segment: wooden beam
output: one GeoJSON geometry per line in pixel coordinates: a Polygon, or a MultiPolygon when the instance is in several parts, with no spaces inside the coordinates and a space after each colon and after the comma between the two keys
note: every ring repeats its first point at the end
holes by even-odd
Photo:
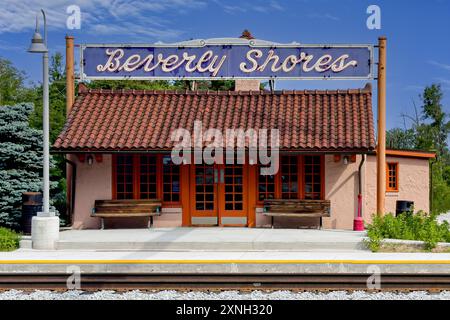
{"type": "Polygon", "coordinates": [[[384,215],[385,211],[386,174],[386,37],[379,37],[379,51],[378,74],[378,99],[377,103],[378,109],[378,126],[377,161],[377,214],[380,216],[384,215]]]}

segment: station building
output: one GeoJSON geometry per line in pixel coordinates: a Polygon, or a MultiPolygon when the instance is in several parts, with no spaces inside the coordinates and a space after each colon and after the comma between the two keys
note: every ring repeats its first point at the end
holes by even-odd
{"type": "MultiPolygon", "coordinates": [[[[351,229],[358,210],[358,193],[362,196],[362,218],[368,223],[376,210],[376,147],[372,103],[372,90],[370,83],[361,89],[273,91],[260,90],[259,80],[236,80],[235,91],[165,91],[88,89],[82,83],[63,130],[53,146],[53,152],[68,154],[73,161],[72,226],[76,229],[100,229],[100,218],[90,217],[96,199],[160,199],[162,203],[162,214],[154,218],[154,227],[220,226],[273,227],[289,228],[316,227],[319,223],[318,218],[296,218],[278,217],[272,221],[262,210],[266,199],[325,199],[331,202],[331,216],[322,219],[323,228],[351,229]],[[172,142],[170,133],[177,128],[193,129],[195,121],[201,121],[205,127],[222,130],[234,128],[244,129],[277,128],[280,133],[280,160],[278,173],[271,176],[260,175],[260,164],[187,164],[175,165],[171,159],[172,142]]],[[[395,212],[397,200],[413,200],[415,210],[429,211],[430,165],[433,153],[413,151],[387,150],[386,183],[386,212],[395,212]]],[[[137,217],[124,219],[108,219],[106,228],[146,227],[146,218],[137,217]]]]}

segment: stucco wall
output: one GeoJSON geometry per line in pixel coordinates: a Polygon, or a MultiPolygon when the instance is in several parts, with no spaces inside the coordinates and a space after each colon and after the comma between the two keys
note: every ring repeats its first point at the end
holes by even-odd
{"type": "MultiPolygon", "coordinates": [[[[399,192],[386,192],[386,212],[390,212],[395,213],[397,200],[409,200],[414,201],[415,207],[415,211],[422,210],[429,212],[429,163],[428,159],[397,157],[387,156],[386,162],[398,162],[399,178],[399,192]]],[[[366,222],[371,222],[371,217],[376,211],[376,156],[368,156],[365,177],[366,179],[364,203],[364,216],[366,222]]]]}
{"type": "MultiPolygon", "coordinates": [[[[88,165],[86,161],[83,163],[79,161],[77,157],[74,156],[77,168],[75,204],[73,220],[73,228],[78,229],[95,229],[100,228],[101,220],[90,216],[95,200],[108,199],[112,199],[112,156],[104,154],[102,163],[94,161],[92,165],[88,165]]],[[[161,216],[154,217],[154,227],[178,227],[182,225],[182,212],[181,208],[163,208],[161,216]]],[[[130,218],[105,219],[105,228],[124,228],[147,227],[149,218],[143,217],[128,219],[130,218]]]]}
{"type": "Polygon", "coordinates": [[[76,185],[75,204],[73,220],[73,228],[78,229],[100,228],[100,219],[90,217],[91,211],[94,205],[95,200],[100,199],[111,199],[112,191],[111,175],[112,169],[111,155],[103,155],[103,160],[100,164],[94,160],[93,164],[89,165],[86,161],[83,163],[78,160],[78,157],[74,157],[77,166],[76,185]]]}
{"type": "MultiPolygon", "coordinates": [[[[357,174],[361,156],[357,156],[356,162],[345,165],[343,161],[335,162],[333,155],[326,155],[325,160],[325,199],[331,200],[331,217],[323,219],[323,228],[352,230],[353,226],[353,220],[357,210],[358,178],[357,174]]],[[[91,166],[86,162],[82,163],[74,156],[77,165],[76,194],[73,227],[77,229],[100,228],[100,219],[90,217],[91,211],[96,199],[111,199],[112,192],[111,155],[103,155],[103,160],[100,164],[95,161],[91,166]]],[[[428,160],[424,159],[395,157],[387,157],[387,161],[399,162],[399,193],[386,193],[386,212],[395,212],[396,200],[411,200],[415,202],[415,209],[429,212],[429,171],[428,160]]],[[[363,197],[363,217],[366,222],[370,222],[372,214],[376,211],[376,157],[368,155],[362,173],[363,197]]],[[[182,208],[163,208],[163,215],[154,218],[154,227],[177,227],[182,225],[182,208]]],[[[145,227],[147,223],[147,218],[140,219],[106,219],[106,227],[145,227]]],[[[309,219],[294,220],[276,219],[274,227],[312,227],[317,225],[317,221],[309,219]]],[[[270,227],[270,218],[262,214],[262,208],[256,208],[256,227],[270,227]]]]}
{"type": "Polygon", "coordinates": [[[334,158],[333,155],[325,155],[325,199],[331,200],[331,217],[323,219],[323,228],[340,229],[352,229],[354,217],[356,214],[357,206],[358,184],[358,167],[362,156],[357,156],[356,162],[348,162],[348,164],[344,164],[342,159],[338,162],[334,162],[334,158]]]}
{"type": "MultiPolygon", "coordinates": [[[[357,178],[358,166],[362,156],[357,156],[356,162],[352,163],[344,164],[342,160],[335,163],[333,155],[325,155],[325,198],[331,201],[331,218],[323,218],[323,228],[330,229],[347,229],[351,230],[353,227],[353,219],[356,214],[357,206],[358,182],[357,178]]],[[[319,223],[319,218],[275,218],[275,227],[283,228],[296,228],[300,227],[304,228],[317,227],[319,223]]],[[[256,223],[257,227],[266,227],[271,225],[270,217],[264,216],[259,207],[256,211],[256,223]]]]}

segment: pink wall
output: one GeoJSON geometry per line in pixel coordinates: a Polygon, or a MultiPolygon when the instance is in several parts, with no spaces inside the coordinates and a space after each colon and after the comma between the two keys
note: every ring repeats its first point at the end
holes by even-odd
{"type": "MultiPolygon", "coordinates": [[[[91,212],[96,200],[112,198],[112,156],[105,154],[101,163],[94,161],[92,165],[88,165],[87,162],[81,163],[76,156],[74,157],[77,167],[75,207],[73,225],[73,229],[95,229],[100,228],[100,219],[91,217],[91,212]]],[[[182,219],[181,208],[163,208],[163,214],[159,217],[154,217],[154,227],[180,227],[182,223],[182,219]]],[[[146,227],[148,222],[148,218],[136,218],[132,219],[124,218],[119,218],[115,219],[105,219],[105,227],[109,228],[122,227],[120,228],[146,227]]]]}
{"type": "MultiPolygon", "coordinates": [[[[415,211],[422,210],[429,212],[429,163],[428,159],[397,157],[387,156],[387,162],[398,162],[399,178],[399,192],[386,192],[386,212],[395,213],[397,200],[410,200],[415,202],[415,211]]],[[[365,174],[366,182],[365,186],[364,211],[364,217],[366,222],[371,222],[371,217],[376,211],[376,156],[368,156],[365,174]]]]}
{"type": "Polygon", "coordinates": [[[357,156],[356,162],[348,162],[348,164],[344,164],[342,160],[338,162],[334,162],[334,155],[325,155],[325,199],[331,200],[331,218],[323,218],[323,227],[333,229],[352,229],[354,216],[356,215],[357,205],[358,183],[358,167],[362,156],[357,156]]]}
{"type": "Polygon", "coordinates": [[[93,164],[89,165],[86,160],[84,163],[79,161],[77,157],[74,157],[77,166],[76,189],[76,194],[73,224],[73,228],[78,229],[100,228],[100,219],[90,217],[91,211],[94,205],[95,200],[106,199],[111,199],[112,189],[111,177],[112,168],[111,155],[103,155],[103,160],[100,164],[94,160],[93,164]]]}
{"type": "MultiPolygon", "coordinates": [[[[353,220],[357,210],[358,178],[357,174],[361,156],[357,156],[356,162],[345,165],[343,161],[335,162],[333,155],[325,155],[325,199],[331,200],[331,218],[323,218],[323,227],[331,229],[346,229],[351,230],[353,226],[353,220]]],[[[100,164],[95,161],[91,166],[86,162],[82,163],[74,156],[77,166],[76,197],[73,227],[79,229],[100,228],[100,219],[90,217],[92,208],[96,199],[111,199],[112,192],[111,155],[103,155],[103,160],[100,164]]],[[[386,212],[395,212],[396,200],[414,200],[416,210],[429,211],[429,167],[427,159],[396,157],[387,157],[387,161],[399,162],[399,193],[386,193],[386,212]]],[[[370,222],[372,214],[376,211],[376,156],[367,156],[362,175],[363,187],[363,217],[366,222],[370,222]]],[[[163,208],[163,215],[154,218],[154,227],[180,227],[182,223],[182,208],[163,208]]],[[[147,218],[141,219],[106,219],[106,227],[145,227],[147,223],[147,218]]],[[[290,220],[276,219],[276,227],[314,226],[318,223],[309,219],[298,219],[290,220]]],[[[270,227],[270,218],[262,214],[261,209],[256,208],[256,227],[270,227]]]]}

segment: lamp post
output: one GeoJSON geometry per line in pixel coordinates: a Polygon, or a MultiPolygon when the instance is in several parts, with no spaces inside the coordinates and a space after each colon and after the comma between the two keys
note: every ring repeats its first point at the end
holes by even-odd
{"type": "Polygon", "coordinates": [[[39,32],[39,28],[38,17],[36,17],[36,27],[32,42],[28,52],[33,53],[43,53],[43,188],[43,211],[38,213],[37,217],[33,217],[32,226],[32,238],[33,248],[38,249],[55,249],[55,244],[59,237],[59,218],[55,216],[55,212],[50,212],[49,199],[49,112],[49,81],[48,58],[46,14],[41,8],[44,22],[44,40],[39,32]]]}

